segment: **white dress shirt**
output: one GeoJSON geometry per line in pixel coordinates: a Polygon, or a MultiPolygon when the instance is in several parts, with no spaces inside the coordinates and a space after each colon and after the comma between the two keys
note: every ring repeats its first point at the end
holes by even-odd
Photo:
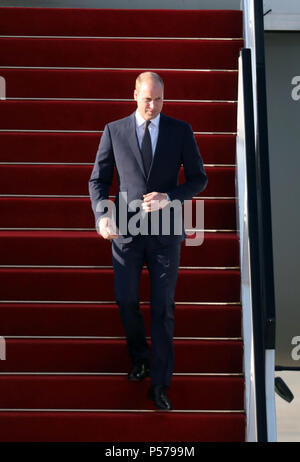
{"type": "MultiPolygon", "coordinates": [[[[157,143],[159,128],[160,114],[153,119],[151,119],[151,122],[148,127],[151,139],[152,149],[152,154],[154,157],[155,150],[157,143]]],[[[142,139],[145,127],[145,123],[146,123],[145,119],[141,116],[138,110],[137,109],[135,114],[136,124],[136,131],[139,144],[140,148],[141,148],[142,143],[142,139]]]]}

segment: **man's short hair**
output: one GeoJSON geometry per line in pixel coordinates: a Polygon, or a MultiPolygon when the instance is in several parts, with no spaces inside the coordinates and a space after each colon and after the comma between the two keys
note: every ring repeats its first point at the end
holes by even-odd
{"type": "Polygon", "coordinates": [[[164,84],[163,80],[157,73],[148,71],[150,72],[144,72],[138,75],[138,76],[136,79],[136,90],[139,90],[144,80],[151,79],[157,82],[164,88],[164,84]]]}

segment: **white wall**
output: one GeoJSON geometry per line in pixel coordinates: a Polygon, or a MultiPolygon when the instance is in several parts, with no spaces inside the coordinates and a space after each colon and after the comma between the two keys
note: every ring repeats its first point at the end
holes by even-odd
{"type": "Polygon", "coordinates": [[[265,30],[300,30],[300,0],[263,0],[264,9],[264,13],[270,10],[273,10],[265,16],[264,20],[265,30]]]}
{"type": "Polygon", "coordinates": [[[270,9],[272,9],[274,13],[289,13],[291,14],[296,13],[300,13],[300,4],[299,0],[264,0],[263,3],[264,7],[264,11],[266,11],[270,9]]]}

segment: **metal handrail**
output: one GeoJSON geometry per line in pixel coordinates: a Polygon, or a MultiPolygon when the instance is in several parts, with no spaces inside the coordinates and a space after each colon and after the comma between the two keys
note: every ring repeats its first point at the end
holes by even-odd
{"type": "MultiPolygon", "coordinates": [[[[276,425],[274,392],[275,344],[275,306],[271,214],[268,142],[264,44],[263,7],[261,0],[243,0],[242,5],[244,16],[244,37],[247,50],[242,50],[241,54],[243,74],[245,128],[248,124],[248,137],[245,136],[246,148],[246,154],[247,204],[245,212],[247,213],[249,265],[250,288],[249,303],[251,307],[253,354],[253,370],[254,380],[249,380],[250,388],[255,382],[255,389],[253,393],[256,409],[255,415],[256,421],[254,426],[256,431],[258,441],[276,441],[276,425]]],[[[245,243],[241,244],[241,250],[245,250],[245,243]]]]}
{"type": "Polygon", "coordinates": [[[263,305],[262,308],[264,315],[264,333],[266,349],[275,349],[275,301],[273,263],[272,234],[271,209],[270,186],[267,111],[265,67],[264,35],[263,12],[263,4],[262,0],[249,0],[243,2],[244,15],[246,7],[252,11],[252,18],[245,16],[244,27],[252,27],[252,34],[245,34],[245,46],[251,49],[252,55],[252,75],[254,118],[255,141],[256,147],[255,153],[256,163],[257,189],[257,196],[259,227],[259,242],[260,252],[259,259],[261,270],[261,297],[263,305]]]}

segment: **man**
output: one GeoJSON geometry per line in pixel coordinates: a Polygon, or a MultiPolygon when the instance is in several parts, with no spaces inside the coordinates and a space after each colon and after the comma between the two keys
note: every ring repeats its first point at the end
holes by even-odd
{"type": "Polygon", "coordinates": [[[99,146],[89,184],[90,195],[98,232],[103,238],[112,241],[115,294],[126,336],[128,349],[133,366],[128,375],[128,380],[142,380],[150,375],[151,383],[148,395],[158,409],[171,410],[172,405],[167,393],[171,381],[174,365],[173,333],[174,325],[174,295],[180,258],[181,244],[185,237],[184,229],[178,227],[182,213],[171,206],[175,203],[180,204],[196,195],[206,187],[207,180],[202,161],[191,127],[187,123],[162,114],[164,85],[160,75],[150,72],[144,72],[137,77],[134,98],[137,104],[137,109],[131,116],[106,124],[99,146]],[[143,319],[139,306],[139,284],[141,272],[145,262],[149,272],[151,288],[150,300],[151,318],[151,366],[143,319]],[[115,167],[118,178],[118,193],[115,200],[114,215],[110,214],[103,205],[109,196],[109,190],[113,177],[115,167]],[[181,165],[183,165],[186,179],[184,184],[178,185],[178,177],[181,165]],[[138,214],[136,204],[140,205],[138,214]]]}

